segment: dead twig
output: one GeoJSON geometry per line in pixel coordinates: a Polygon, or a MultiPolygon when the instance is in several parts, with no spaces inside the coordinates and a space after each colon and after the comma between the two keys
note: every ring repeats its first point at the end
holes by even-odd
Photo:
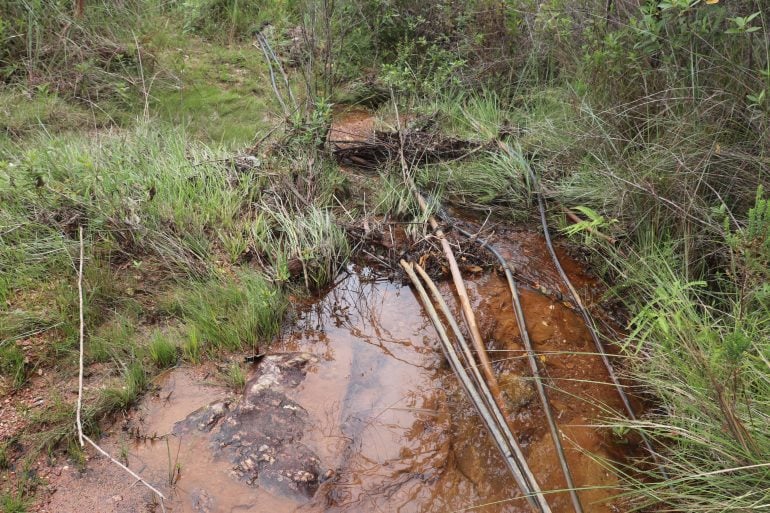
{"type": "Polygon", "coordinates": [[[155,494],[160,500],[161,509],[165,513],[164,500],[166,499],[163,494],[137,474],[114,458],[90,438],[83,433],[81,413],[82,409],[84,365],[84,313],[83,290],[83,274],[84,251],[83,230],[82,225],[79,228],[79,257],[78,280],[79,304],[79,383],[76,413],[76,427],[81,447],[85,446],[86,441],[98,452],[125,471],[155,494]]]}
{"type": "Polygon", "coordinates": [[[449,364],[477,410],[503,457],[516,482],[533,510],[543,513],[550,513],[551,510],[514,437],[500,408],[497,407],[496,401],[476,367],[472,363],[473,356],[457,324],[435,285],[420,266],[401,260],[400,263],[412,282],[438,334],[442,349],[449,364]],[[415,267],[420,272],[433,294],[464,353],[471,360],[468,366],[474,377],[469,376],[454,348],[424,287],[414,272],[415,267]]]}

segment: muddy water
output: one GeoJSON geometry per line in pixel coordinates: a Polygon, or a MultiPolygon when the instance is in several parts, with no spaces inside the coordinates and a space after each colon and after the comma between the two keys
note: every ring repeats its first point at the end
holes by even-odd
{"type": "MultiPolygon", "coordinates": [[[[178,369],[161,378],[159,391],[145,401],[127,422],[129,432],[117,429],[103,442],[113,454],[123,454],[131,467],[168,496],[167,509],[176,512],[351,512],[355,511],[441,512],[454,511],[511,512],[528,511],[484,429],[443,360],[434,331],[409,287],[372,279],[369,272],[351,266],[349,274],[316,303],[300,308],[294,327],[270,348],[270,353],[307,352],[317,357],[300,383],[286,394],[307,412],[307,427],[300,439],[320,460],[320,485],[310,496],[285,495],[247,484],[234,474],[232,462],[217,452],[208,433],[194,430],[170,435],[176,423],[199,408],[218,400],[236,404],[245,399],[211,383],[212,376],[203,369],[178,369]],[[136,432],[160,440],[136,439],[136,432]]],[[[606,407],[619,409],[619,403],[598,357],[594,356],[590,338],[578,316],[564,305],[526,288],[521,292],[529,330],[552,385],[550,392],[559,427],[565,435],[567,455],[585,508],[589,512],[617,511],[612,501],[614,480],[597,460],[622,457],[624,446],[616,446],[608,433],[591,427],[606,407]]],[[[544,419],[529,380],[505,281],[493,273],[468,278],[469,291],[505,391],[511,400],[514,431],[543,490],[560,490],[564,485],[544,419]]],[[[142,487],[131,483],[105,460],[93,460],[84,474],[71,469],[62,475],[57,492],[43,510],[59,512],[93,511],[118,512],[146,511],[153,496],[142,487]]],[[[501,232],[498,245],[529,279],[558,289],[556,275],[541,258],[544,248],[539,236],[526,232],[501,232]]],[[[565,262],[585,296],[592,298],[594,283],[566,256],[565,262]]],[[[548,498],[555,512],[572,511],[566,493],[552,493],[548,498]]],[[[259,364],[253,365],[252,374],[260,373],[259,364]]]]}

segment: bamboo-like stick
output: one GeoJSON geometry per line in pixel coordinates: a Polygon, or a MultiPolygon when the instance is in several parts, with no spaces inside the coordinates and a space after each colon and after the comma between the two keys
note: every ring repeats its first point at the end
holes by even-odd
{"type": "MultiPolygon", "coordinates": [[[[507,423],[502,413],[497,407],[490,391],[485,387],[477,368],[471,365],[470,369],[477,374],[475,380],[480,386],[481,392],[474,387],[474,382],[468,374],[449,339],[435,309],[425,289],[415,273],[413,265],[401,259],[401,265],[411,280],[438,334],[442,349],[450,365],[481,417],[503,457],[517,484],[534,510],[541,513],[550,513],[551,509],[537,483],[513,435],[507,428],[507,423]],[[486,396],[486,402],[482,396],[486,396]]],[[[456,323],[453,319],[446,304],[434,284],[428,279],[427,284],[432,290],[455,334],[460,344],[464,346],[468,356],[472,356],[456,323]]],[[[428,276],[422,270],[421,275],[428,276]]]]}
{"type": "MultiPolygon", "coordinates": [[[[462,276],[452,249],[443,231],[434,216],[430,214],[428,221],[434,234],[439,240],[448,263],[453,282],[460,302],[464,320],[469,332],[475,350],[488,384],[501,410],[505,412],[506,408],[500,392],[499,384],[495,375],[480,332],[468,295],[462,276]]],[[[429,209],[427,203],[417,188],[409,173],[409,167],[406,161],[403,150],[404,144],[403,134],[397,105],[394,98],[393,103],[396,114],[396,120],[400,143],[399,148],[400,161],[404,183],[411,188],[420,208],[424,213],[429,214],[429,209]]]]}
{"type": "Polygon", "coordinates": [[[461,228],[455,227],[458,231],[492,253],[503,268],[510,290],[516,319],[538,395],[544,411],[556,452],[574,508],[576,513],[582,513],[583,509],[566,457],[561,439],[561,435],[553,416],[553,411],[544,386],[540,371],[537,357],[528,332],[518,289],[509,265],[497,249],[486,240],[476,237],[461,228]]]}
{"type": "MultiPolygon", "coordinates": [[[[544,201],[541,194],[538,190],[538,181],[531,168],[527,167],[528,174],[536,193],[541,223],[547,248],[556,269],[572,298],[580,313],[611,380],[615,387],[628,416],[631,420],[636,421],[637,417],[634,409],[618,377],[594,326],[591,316],[581,300],[580,296],[562,266],[553,246],[547,221],[544,201]]],[[[658,466],[663,476],[668,476],[661,463],[660,459],[649,438],[643,431],[639,431],[642,441],[650,455],[658,466]]]]}

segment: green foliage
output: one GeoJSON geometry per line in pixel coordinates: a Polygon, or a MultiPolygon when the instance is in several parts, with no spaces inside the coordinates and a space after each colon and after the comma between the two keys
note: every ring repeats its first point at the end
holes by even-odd
{"type": "Polygon", "coordinates": [[[225,377],[228,384],[231,387],[237,392],[244,390],[246,379],[245,373],[242,366],[238,363],[234,363],[229,366],[225,377]]]}
{"type": "Polygon", "coordinates": [[[675,264],[677,257],[670,252],[659,252],[654,245],[625,265],[634,270],[631,295],[626,291],[625,297],[637,312],[628,342],[637,353],[643,350],[644,357],[633,360],[633,371],[660,400],[658,412],[632,426],[642,429],[665,446],[665,480],[657,470],[644,471],[648,482],[627,476],[627,484],[634,492],[638,508],[664,501],[680,511],[701,511],[729,503],[736,509],[752,510],[752,505],[769,499],[767,488],[761,484],[766,478],[766,470],[761,469],[770,451],[770,435],[766,428],[770,415],[770,384],[766,356],[770,350],[770,325],[765,312],[751,308],[742,295],[738,284],[725,279],[720,297],[707,289],[705,282],[685,282],[675,264]]]}
{"type": "Polygon", "coordinates": [[[24,355],[20,348],[14,343],[6,342],[0,346],[0,375],[9,378],[11,383],[14,388],[19,388],[23,386],[27,378],[27,370],[24,355]]]}
{"type": "Polygon", "coordinates": [[[726,236],[727,242],[737,257],[734,263],[736,272],[753,283],[759,283],[770,278],[770,201],[764,197],[764,190],[761,184],[757,191],[754,206],[749,209],[745,226],[733,231],[726,220],[726,236]]]}
{"type": "Polygon", "coordinates": [[[392,63],[384,63],[382,69],[382,78],[386,85],[399,92],[416,93],[420,95],[432,96],[459,86],[460,82],[460,72],[467,62],[458,57],[452,52],[436,44],[428,44],[423,38],[417,41],[409,40],[399,45],[395,58],[392,63]]]}
{"type": "Polygon", "coordinates": [[[183,344],[182,349],[184,358],[191,363],[196,364],[201,362],[201,360],[203,345],[197,327],[193,324],[188,327],[186,340],[183,344]]]}
{"type": "Polygon", "coordinates": [[[294,277],[301,276],[307,289],[317,290],[329,283],[337,274],[349,255],[351,250],[345,233],[336,223],[330,211],[313,207],[304,212],[291,211],[280,205],[279,208],[265,209],[263,218],[258,223],[253,231],[255,245],[261,253],[265,254],[272,265],[275,278],[279,281],[287,281],[294,277]],[[266,230],[264,226],[269,226],[273,229],[266,230]]]}
{"type": "Polygon", "coordinates": [[[133,362],[125,369],[123,377],[123,382],[117,387],[105,389],[102,393],[97,409],[102,415],[117,410],[125,410],[134,404],[148,385],[148,376],[141,362],[133,362]]]}
{"type": "Polygon", "coordinates": [[[562,228],[562,232],[569,236],[575,236],[579,234],[583,237],[583,243],[588,245],[595,240],[597,233],[603,233],[610,228],[612,224],[617,223],[615,219],[608,220],[603,216],[591,208],[583,206],[576,206],[575,209],[583,215],[584,219],[573,224],[570,224],[562,228]]]}
{"type": "Polygon", "coordinates": [[[253,32],[259,29],[265,24],[269,23],[283,27],[289,23],[292,2],[284,0],[179,0],[176,8],[178,13],[182,15],[184,20],[184,29],[189,32],[196,32],[211,38],[232,41],[239,39],[250,38],[253,32]]]}
{"type": "Polygon", "coordinates": [[[3,513],[26,513],[28,510],[29,501],[25,497],[22,490],[17,491],[19,492],[12,492],[0,494],[0,507],[3,513]]]}

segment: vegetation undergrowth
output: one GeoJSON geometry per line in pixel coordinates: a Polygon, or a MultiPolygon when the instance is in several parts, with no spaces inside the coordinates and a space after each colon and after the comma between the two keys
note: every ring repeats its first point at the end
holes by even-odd
{"type": "MultiPolygon", "coordinates": [[[[550,223],[586,251],[610,286],[609,295],[629,311],[628,337],[618,344],[630,364],[623,370],[652,408],[637,422],[607,420],[620,431],[642,430],[656,441],[663,464],[616,468],[632,508],[688,512],[761,510],[769,504],[770,414],[770,202],[768,198],[770,75],[767,8],[753,0],[587,1],[538,0],[406,3],[218,0],[88,2],[83,13],[73,12],[71,3],[10,1],[0,5],[0,368],[4,392],[25,390],[40,372],[55,370],[71,381],[76,372],[78,309],[74,286],[78,227],[85,228],[87,362],[106,367],[107,390],[87,396],[86,424],[93,433],[110,413],[130,407],[150,384],[153,374],[182,360],[195,364],[229,351],[254,351],[278,333],[292,294],[324,289],[354,250],[339,219],[362,214],[343,202],[356,192],[324,148],[334,99],[356,100],[389,111],[395,104],[421,131],[473,141],[480,146],[461,159],[422,166],[414,172],[417,184],[436,198],[514,222],[532,219],[535,193],[546,198],[550,223]]],[[[35,434],[20,441],[43,450],[72,446],[72,397],[55,397],[48,408],[25,417],[35,434]]],[[[399,219],[423,219],[402,175],[386,168],[366,209],[399,219]]],[[[13,488],[0,495],[5,510],[24,510],[27,493],[13,488]]],[[[243,386],[243,368],[232,365],[224,376],[235,389],[243,386]]],[[[21,465],[8,451],[1,466],[21,465]]]]}
{"type": "MultiPolygon", "coordinates": [[[[385,78],[400,94],[401,108],[430,118],[444,134],[495,145],[493,149],[471,153],[463,161],[431,165],[417,172],[417,181],[424,189],[433,185],[444,200],[514,221],[533,217],[533,194],[542,194],[548,203],[550,223],[588,251],[594,266],[610,283],[609,297],[629,309],[628,336],[618,343],[629,364],[622,371],[638,386],[635,392],[654,405],[640,421],[608,420],[616,429],[643,431],[655,441],[663,465],[615,467],[625,486],[623,496],[634,509],[678,511],[758,511],[767,506],[770,447],[770,339],[768,331],[768,145],[768,23],[766,9],[754,2],[702,2],[685,0],[672,2],[612,3],[586,2],[582,9],[564,2],[544,2],[530,11],[531,3],[519,1],[510,16],[527,19],[528,41],[518,40],[517,50],[534,45],[525,62],[509,59],[512,85],[504,86],[482,77],[489,60],[469,61],[453,72],[455,82],[438,91],[430,90],[410,49],[391,65],[402,67],[385,78]],[[531,184],[530,169],[539,179],[531,184]]],[[[466,32],[455,36],[453,59],[462,58],[473,46],[466,32]]],[[[443,32],[427,19],[422,27],[440,43],[443,32]]],[[[513,28],[506,34],[513,39],[522,35],[513,28]]]]}

